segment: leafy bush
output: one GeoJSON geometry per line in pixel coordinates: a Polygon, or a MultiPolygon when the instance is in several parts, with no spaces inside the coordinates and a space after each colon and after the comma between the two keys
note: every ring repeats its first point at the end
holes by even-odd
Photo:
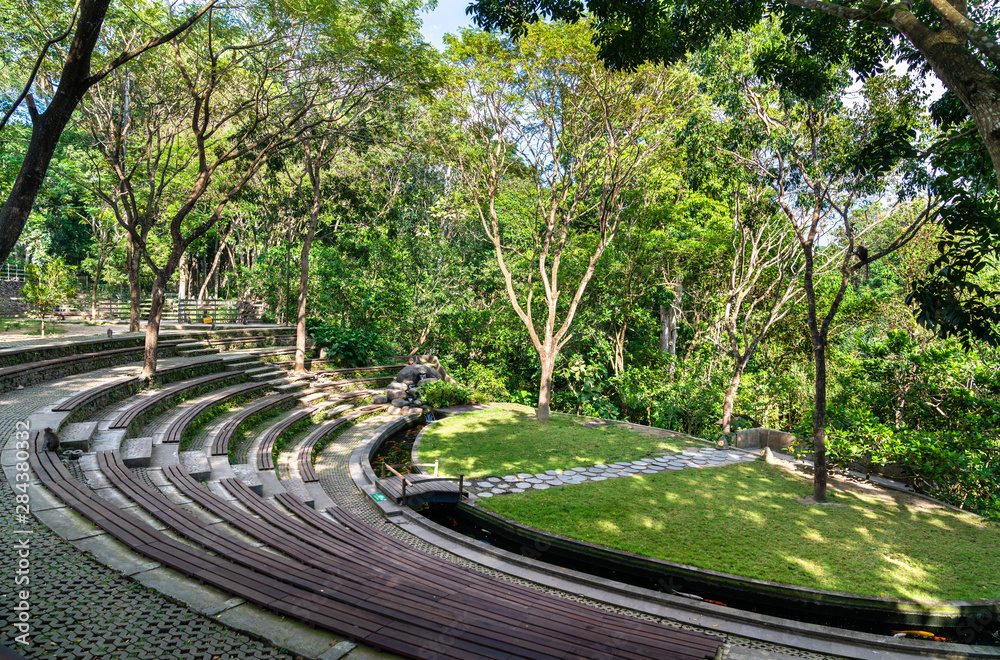
{"type": "Polygon", "coordinates": [[[471,393],[465,386],[449,383],[443,380],[437,380],[419,386],[421,400],[432,408],[437,408],[468,403],[473,399],[471,393]]]}
{"type": "Polygon", "coordinates": [[[307,319],[307,329],[317,348],[327,348],[327,358],[339,366],[349,367],[354,366],[366,366],[373,363],[374,359],[384,352],[383,342],[377,333],[362,329],[345,328],[313,319],[307,319]]]}
{"type": "Polygon", "coordinates": [[[451,369],[451,373],[454,378],[467,386],[473,393],[472,398],[479,402],[510,401],[510,394],[502,378],[492,368],[476,363],[472,363],[466,368],[451,369]]]}

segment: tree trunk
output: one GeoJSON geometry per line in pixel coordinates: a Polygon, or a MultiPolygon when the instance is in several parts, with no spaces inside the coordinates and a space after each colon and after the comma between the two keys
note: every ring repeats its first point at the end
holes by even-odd
{"type": "Polygon", "coordinates": [[[970,49],[966,35],[946,22],[940,31],[934,32],[921,23],[914,14],[905,9],[896,9],[890,21],[895,28],[911,41],[924,56],[944,85],[966,106],[974,120],[978,133],[983,140],[992,161],[997,181],[1000,186],[1000,77],[990,71],[970,49]]]}
{"type": "Polygon", "coordinates": [[[745,361],[737,361],[728,387],[725,394],[722,416],[722,433],[728,436],[731,432],[732,416],[736,394],[746,365],[745,361]]]}
{"type": "Polygon", "coordinates": [[[147,322],[144,351],[144,363],[140,377],[145,378],[152,377],[156,372],[159,329],[166,297],[165,293],[167,281],[172,270],[162,269],[156,274],[151,295],[151,306],[147,322]]]}
{"type": "MultiPolygon", "coordinates": [[[[674,297],[669,307],[660,304],[661,335],[660,340],[660,350],[671,356],[676,356],[676,344],[679,321],[682,309],[683,281],[679,280],[674,286],[674,297]]],[[[671,372],[675,368],[671,364],[671,372]]]]}
{"type": "Polygon", "coordinates": [[[189,266],[189,261],[186,254],[182,259],[179,269],[178,300],[182,300],[186,298],[188,294],[189,266]]]}
{"type": "Polygon", "coordinates": [[[44,314],[40,316],[40,336],[43,337],[45,336],[45,316],[44,314]]]}
{"type": "Polygon", "coordinates": [[[537,414],[537,419],[542,420],[547,420],[550,416],[550,407],[552,380],[554,370],[555,352],[551,346],[546,346],[544,352],[540,352],[541,370],[541,376],[537,414]]]}
{"type": "Polygon", "coordinates": [[[98,290],[100,279],[103,269],[103,260],[99,262],[95,272],[95,278],[91,293],[91,321],[95,321],[97,317],[97,302],[98,290]]]}
{"type": "Polygon", "coordinates": [[[814,435],[814,498],[816,502],[825,502],[827,489],[827,470],[825,438],[826,390],[826,370],[825,341],[821,340],[817,342],[814,338],[815,376],[815,386],[813,423],[814,435]]]}
{"type": "Polygon", "coordinates": [[[307,335],[306,330],[306,316],[309,272],[309,253],[318,223],[318,208],[316,212],[312,213],[306,235],[303,241],[301,252],[301,262],[296,330],[295,373],[305,373],[305,355],[307,335]]]}
{"type": "MultiPolygon", "coordinates": [[[[218,283],[217,270],[220,263],[223,252],[220,248],[216,252],[210,267],[205,276],[198,294],[199,301],[202,301],[211,283],[213,276],[215,276],[215,282],[216,298],[218,298],[218,283]]],[[[224,245],[229,239],[232,232],[232,224],[219,246],[224,245]]]]}
{"type": "Polygon", "coordinates": [[[13,186],[0,212],[0,263],[6,260],[18,241],[44,179],[58,141],[79,102],[88,89],[87,80],[90,76],[91,56],[100,32],[110,0],[84,0],[81,4],[76,30],[63,67],[55,94],[43,113],[36,114],[33,97],[27,97],[29,114],[32,121],[32,135],[13,186]]]}
{"type": "Polygon", "coordinates": [[[138,332],[140,328],[141,302],[142,296],[140,277],[141,259],[141,254],[132,244],[130,238],[126,250],[126,265],[130,291],[130,305],[129,332],[138,332]]]}

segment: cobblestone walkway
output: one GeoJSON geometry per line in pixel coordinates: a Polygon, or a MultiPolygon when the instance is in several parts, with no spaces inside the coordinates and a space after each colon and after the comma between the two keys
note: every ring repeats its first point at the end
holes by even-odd
{"type": "MultiPolygon", "coordinates": [[[[33,518],[27,523],[30,530],[30,644],[24,647],[14,639],[18,633],[13,625],[18,616],[14,609],[16,592],[26,587],[15,585],[14,531],[25,528],[15,518],[14,494],[4,475],[0,473],[0,595],[0,643],[28,658],[61,658],[80,660],[115,658],[190,658],[222,660],[240,658],[292,658],[276,648],[225,627],[178,604],[89,558],[33,518]]],[[[54,400],[114,378],[136,372],[140,365],[132,364],[81,374],[0,395],[0,445],[12,436],[16,423],[54,400]]],[[[194,360],[188,357],[161,360],[163,366],[194,360]]]]}
{"type": "Polygon", "coordinates": [[[619,462],[609,465],[597,465],[586,467],[576,467],[563,470],[549,470],[540,474],[521,473],[499,477],[491,477],[472,482],[472,489],[477,496],[485,498],[511,493],[519,493],[528,490],[543,490],[553,487],[590,482],[597,482],[615,478],[707,467],[717,467],[756,460],[756,456],[748,452],[731,450],[721,451],[711,447],[697,448],[684,448],[680,454],[667,454],[658,457],[627,462],[619,462]]]}
{"type": "MultiPolygon", "coordinates": [[[[661,623],[665,626],[690,630],[723,637],[732,645],[791,656],[821,660],[832,660],[836,657],[771,644],[720,633],[714,630],[701,628],[590,600],[577,595],[553,589],[491,569],[438,548],[384,520],[375,504],[356,487],[350,476],[348,467],[352,451],[379,426],[398,418],[386,415],[362,421],[346,431],[324,449],[316,459],[314,467],[322,487],[336,504],[345,508],[377,529],[412,546],[417,549],[442,558],[448,561],[497,578],[578,602],[585,603],[603,610],[661,623]]],[[[695,465],[694,456],[685,452],[685,456],[695,465]]],[[[705,449],[716,454],[722,454],[711,447],[705,449]]]]}

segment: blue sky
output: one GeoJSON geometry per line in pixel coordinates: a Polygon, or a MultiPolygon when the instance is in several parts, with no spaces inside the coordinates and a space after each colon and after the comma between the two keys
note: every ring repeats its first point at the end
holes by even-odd
{"type": "Polygon", "coordinates": [[[466,7],[470,4],[470,0],[438,0],[438,7],[433,11],[422,14],[423,23],[422,32],[425,39],[439,50],[443,50],[443,36],[447,33],[457,33],[459,27],[466,26],[472,26],[472,22],[465,12],[466,7]]]}

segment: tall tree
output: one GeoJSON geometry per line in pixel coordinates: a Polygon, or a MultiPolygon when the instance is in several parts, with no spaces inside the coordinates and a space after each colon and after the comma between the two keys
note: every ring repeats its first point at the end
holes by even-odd
{"type": "MultiPolygon", "coordinates": [[[[93,59],[111,0],[79,0],[68,19],[59,15],[55,27],[36,44],[37,57],[24,68],[26,80],[19,94],[12,100],[0,122],[1,131],[24,103],[32,128],[31,134],[18,175],[0,210],[0,263],[7,258],[20,236],[42,184],[60,137],[79,103],[90,88],[143,53],[173,40],[202,18],[217,0],[208,0],[175,27],[145,38],[137,31],[129,33],[115,55],[102,59],[96,71],[92,70],[93,59]],[[36,96],[40,98],[45,109],[39,111],[36,96]]],[[[160,7],[162,13],[169,13],[168,8],[160,7]]],[[[27,9],[31,3],[23,3],[22,7],[27,9]]]]}
{"type": "MultiPolygon", "coordinates": [[[[709,51],[705,66],[716,77],[715,92],[737,124],[753,136],[742,153],[733,153],[748,171],[772,190],[773,199],[794,235],[803,261],[801,280],[807,303],[807,322],[814,360],[814,410],[813,415],[814,497],[817,502],[825,502],[827,481],[825,430],[829,331],[855,272],[905,245],[936,214],[939,203],[931,197],[895,235],[883,237],[881,244],[863,248],[861,241],[891,214],[887,212],[862,212],[862,206],[877,210],[878,199],[887,194],[886,177],[896,171],[900,160],[915,153],[911,143],[920,109],[918,96],[910,80],[885,74],[870,79],[863,88],[861,103],[844,109],[838,92],[827,92],[804,99],[791,90],[758,77],[752,62],[761,51],[773,50],[784,41],[776,23],[768,22],[727,42],[719,42],[709,51]],[[824,296],[819,289],[821,273],[828,270],[835,274],[824,296]]],[[[840,69],[820,67],[816,73],[831,80],[827,88],[846,87],[848,79],[840,69]]]]}
{"type": "Polygon", "coordinates": [[[692,78],[681,68],[644,67],[629,75],[607,71],[589,42],[590,24],[534,26],[517,45],[471,30],[450,42],[446,57],[454,66],[458,82],[452,108],[469,143],[457,138],[449,152],[460,169],[504,279],[508,299],[529,335],[541,363],[538,418],[548,419],[553,371],[557,355],[570,338],[570,328],[582,298],[599,260],[615,237],[632,188],[642,170],[671,146],[696,96],[692,78]],[[497,209],[498,200],[517,178],[529,180],[535,187],[534,207],[529,215],[502,219],[497,209]]]}
{"type": "Polygon", "coordinates": [[[781,68],[808,87],[817,84],[803,54],[808,49],[812,56],[821,55],[830,63],[847,59],[856,72],[865,76],[881,71],[884,62],[897,55],[929,67],[964,106],[991,158],[996,179],[1000,183],[1000,47],[995,34],[997,3],[962,0],[933,0],[887,4],[874,0],[838,3],[821,0],[758,0],[742,3],[720,3],[713,0],[686,2],[675,0],[615,0],[585,3],[578,0],[474,0],[468,10],[482,28],[523,35],[528,26],[543,17],[576,21],[588,10],[595,18],[595,41],[600,47],[600,57],[613,66],[631,68],[645,61],[676,61],[689,51],[707,46],[714,37],[751,26],[772,10],[782,14],[783,29],[795,39],[786,52],[763,53],[759,63],[766,68],[781,68]]]}

